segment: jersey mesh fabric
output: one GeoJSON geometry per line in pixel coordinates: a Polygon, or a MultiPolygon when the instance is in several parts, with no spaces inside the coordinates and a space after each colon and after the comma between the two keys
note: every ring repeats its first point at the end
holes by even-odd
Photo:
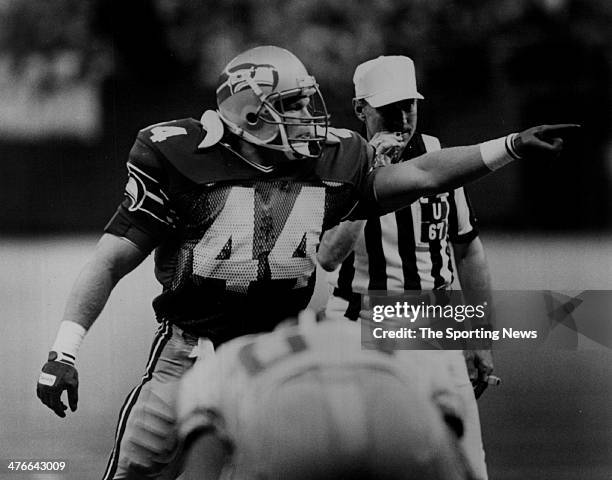
{"type": "Polygon", "coordinates": [[[185,207],[178,210],[190,212],[184,218],[184,228],[167,247],[160,249],[157,258],[158,270],[173,271],[163,293],[153,302],[158,316],[170,319],[193,333],[209,336],[219,332],[222,318],[232,317],[231,324],[241,323],[240,333],[250,332],[249,321],[239,318],[255,311],[260,312],[257,319],[257,331],[268,319],[270,328],[285,316],[294,314],[306,305],[312,293],[315,249],[322,227],[325,203],[325,187],[307,185],[285,181],[269,181],[241,185],[212,187],[198,194],[187,195],[181,202],[185,207]]]}
{"type": "MultiPolygon", "coordinates": [[[[142,197],[151,201],[159,197],[169,199],[161,207],[171,209],[175,220],[171,226],[160,225],[161,211],[154,216],[123,206],[106,228],[107,232],[126,237],[144,250],[155,248],[156,276],[164,291],[152,302],[158,319],[170,321],[192,334],[211,338],[217,344],[238,335],[272,328],[282,319],[296,314],[307,305],[313,290],[316,248],[322,231],[338,223],[363,199],[365,214],[375,207],[370,192],[373,179],[368,175],[371,149],[360,136],[344,131],[336,143],[325,148],[320,159],[276,163],[272,171],[263,173],[241,159],[234,150],[220,146],[203,150],[197,149],[203,135],[201,125],[190,118],[153,126],[141,131],[131,151],[129,165],[145,172],[153,182],[143,189],[142,197]],[[160,192],[145,191],[158,185],[160,192]]],[[[127,207],[135,203],[130,199],[127,207]]]]}

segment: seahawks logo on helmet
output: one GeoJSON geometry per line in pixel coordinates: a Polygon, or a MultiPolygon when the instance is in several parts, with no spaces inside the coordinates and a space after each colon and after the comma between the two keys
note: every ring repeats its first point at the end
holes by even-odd
{"type": "Polygon", "coordinates": [[[279,78],[278,71],[273,65],[267,64],[261,64],[246,63],[234,66],[225,70],[221,75],[217,94],[219,102],[249,87],[248,79],[252,79],[259,87],[270,87],[273,91],[278,84],[279,78]]]}

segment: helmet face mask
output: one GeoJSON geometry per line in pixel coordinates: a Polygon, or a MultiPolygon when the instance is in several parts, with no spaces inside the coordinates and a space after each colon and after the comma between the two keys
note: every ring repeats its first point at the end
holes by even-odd
{"type": "Polygon", "coordinates": [[[217,92],[217,101],[221,118],[231,131],[251,143],[268,148],[285,152],[289,158],[317,158],[321,154],[323,142],[326,140],[329,117],[324,101],[314,77],[308,74],[302,63],[292,54],[286,50],[276,47],[257,47],[239,55],[230,62],[222,74],[217,92]]]}

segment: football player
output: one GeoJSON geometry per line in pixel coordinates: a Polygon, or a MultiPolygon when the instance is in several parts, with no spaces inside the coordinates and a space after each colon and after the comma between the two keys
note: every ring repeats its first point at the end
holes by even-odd
{"type": "MultiPolygon", "coordinates": [[[[455,480],[471,478],[457,441],[463,431],[461,398],[453,391],[444,358],[431,351],[417,351],[405,362],[405,351],[389,352],[362,349],[360,327],[352,322],[331,320],[316,323],[309,319],[309,323],[280,327],[271,333],[244,336],[222,345],[211,360],[198,362],[181,380],[177,405],[177,425],[159,420],[159,431],[178,438],[188,448],[187,479],[216,478],[223,472],[223,478],[248,479],[370,479],[455,480]]],[[[157,417],[171,416],[172,396],[168,390],[166,403],[160,402],[157,417]]]]}
{"type": "MultiPolygon", "coordinates": [[[[131,447],[141,441],[135,428],[162,383],[181,377],[194,361],[191,353],[197,344],[217,345],[243,334],[268,330],[306,306],[313,291],[317,244],[321,233],[343,220],[384,213],[406,205],[425,193],[447,189],[482,176],[517,158],[556,154],[562,149],[563,126],[541,126],[481,144],[428,153],[412,162],[374,171],[370,169],[373,150],[357,133],[329,127],[329,116],[317,84],[297,57],[282,48],[267,46],[250,49],[231,60],[222,73],[217,90],[217,110],[205,112],[201,120],[183,119],[153,125],[139,132],[127,160],[128,179],[125,198],[106,227],[91,260],[84,267],[69,295],[64,317],[38,382],[37,393],[42,402],[63,418],[67,409],[60,397],[67,389],[69,409],[76,410],[78,385],[75,363],[77,352],[86,333],[100,313],[115,285],[155,250],[155,273],[163,292],[152,302],[159,325],[141,383],[132,390],[121,410],[115,443],[103,478],[129,478],[134,466],[130,454],[131,447]]],[[[144,465],[150,478],[173,478],[177,473],[173,454],[163,460],[144,465]]]]}
{"type": "MultiPolygon", "coordinates": [[[[454,279],[452,247],[465,300],[474,306],[490,300],[490,284],[488,267],[472,209],[463,188],[458,188],[421,197],[407,208],[365,221],[344,222],[325,233],[318,251],[318,259],[325,270],[334,272],[329,276],[330,294],[326,308],[327,317],[358,320],[363,296],[371,290],[396,292],[430,290],[443,290],[450,287],[454,279]]],[[[403,56],[381,56],[358,65],[353,77],[355,90],[354,110],[358,119],[363,122],[367,139],[376,148],[376,159],[382,166],[408,161],[426,152],[441,149],[438,138],[420,133],[417,128],[418,102],[424,98],[418,91],[414,63],[410,58],[403,56]]],[[[487,479],[478,411],[464,359],[460,351],[438,352],[455,360],[453,381],[461,386],[467,408],[466,429],[463,444],[479,479],[487,479]]],[[[481,389],[493,368],[492,356],[489,350],[478,349],[464,353],[472,361],[470,375],[481,389]]]]}

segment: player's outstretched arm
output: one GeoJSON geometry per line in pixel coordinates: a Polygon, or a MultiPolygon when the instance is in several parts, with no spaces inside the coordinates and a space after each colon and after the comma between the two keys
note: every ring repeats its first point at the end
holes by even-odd
{"type": "Polygon", "coordinates": [[[407,205],[424,195],[446,190],[465,184],[483,176],[514,160],[555,156],[561,152],[563,145],[563,136],[579,126],[574,124],[562,124],[558,125],[544,125],[531,128],[518,133],[472,146],[446,148],[438,151],[427,153],[411,161],[382,168],[377,171],[374,183],[375,194],[379,205],[385,211],[392,211],[407,205]]]}
{"type": "Polygon", "coordinates": [[[63,318],[55,341],[49,353],[48,360],[43,366],[37,385],[37,397],[60,417],[65,417],[66,406],[61,399],[62,392],[66,389],[70,408],[73,412],[77,409],[78,395],[78,375],[74,366],[78,349],[87,331],[98,317],[117,282],[142,262],[147,255],[126,240],[110,234],[103,234],[91,259],[83,268],[70,293],[63,318]]]}

